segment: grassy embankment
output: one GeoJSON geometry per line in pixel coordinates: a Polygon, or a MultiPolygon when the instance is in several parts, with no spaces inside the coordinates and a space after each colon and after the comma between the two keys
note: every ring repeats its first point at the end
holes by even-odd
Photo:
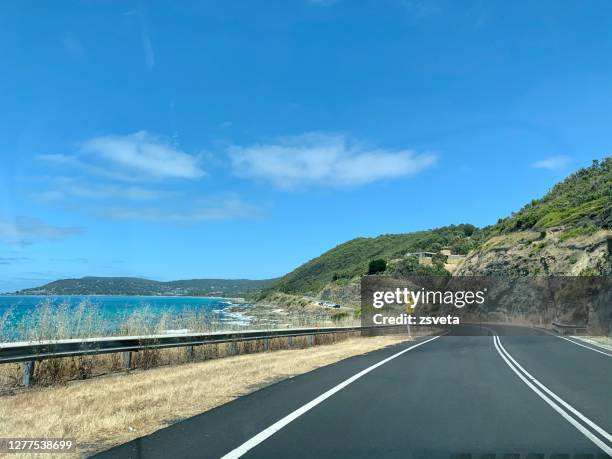
{"type": "Polygon", "coordinates": [[[407,340],[407,336],[388,335],[368,338],[350,338],[334,345],[236,356],[221,359],[133,372],[51,387],[42,387],[0,396],[0,437],[52,437],[75,438],[80,450],[74,456],[79,457],[147,434],[183,419],[211,409],[272,383],[357,355],[407,340]]]}

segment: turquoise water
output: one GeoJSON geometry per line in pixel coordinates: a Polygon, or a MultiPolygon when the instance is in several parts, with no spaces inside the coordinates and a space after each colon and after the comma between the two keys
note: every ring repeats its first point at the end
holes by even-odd
{"type": "Polygon", "coordinates": [[[131,316],[141,314],[153,324],[164,315],[177,319],[175,325],[180,327],[180,318],[190,314],[220,326],[226,325],[236,327],[249,325],[249,316],[225,310],[233,304],[230,299],[198,297],[138,296],[34,296],[0,295],[0,321],[4,317],[0,330],[0,341],[13,341],[25,338],[37,326],[42,304],[48,304],[50,312],[61,309],[71,317],[77,315],[79,308],[96,314],[101,320],[99,334],[116,334],[122,323],[131,316]]]}

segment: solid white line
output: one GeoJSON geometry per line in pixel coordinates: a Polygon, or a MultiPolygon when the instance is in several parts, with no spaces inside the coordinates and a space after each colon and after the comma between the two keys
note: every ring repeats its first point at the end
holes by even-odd
{"type": "Polygon", "coordinates": [[[497,337],[497,341],[502,351],[530,380],[541,388],[545,392],[553,398],[580,419],[587,424],[610,442],[612,442],[612,436],[607,432],[589,419],[542,384],[516,361],[503,346],[498,335],[497,337]]]}
{"type": "Polygon", "coordinates": [[[498,336],[494,336],[494,344],[498,353],[507,364],[519,377],[522,381],[565,419],[569,422],[586,437],[607,454],[612,456],[612,448],[606,444],[572,417],[556,403],[539,389],[532,382],[536,384],[587,424],[593,428],[609,441],[611,437],[607,432],[598,426],[561,399],[538,381],[516,362],[504,348],[498,336]],[[530,381],[515,367],[518,367],[528,376],[530,381]],[[516,366],[511,363],[510,358],[516,366]]]}
{"type": "Polygon", "coordinates": [[[590,347],[565,337],[556,335],[558,336],[556,337],[563,339],[572,343],[578,346],[580,346],[599,353],[603,354],[607,356],[612,357],[612,354],[607,353],[601,350],[590,347]]]}
{"type": "Polygon", "coordinates": [[[436,339],[440,336],[434,337],[405,349],[365,369],[332,388],[273,424],[222,457],[222,459],[234,459],[240,457],[259,444],[305,413],[358,379],[377,368],[409,351],[436,339]]]}

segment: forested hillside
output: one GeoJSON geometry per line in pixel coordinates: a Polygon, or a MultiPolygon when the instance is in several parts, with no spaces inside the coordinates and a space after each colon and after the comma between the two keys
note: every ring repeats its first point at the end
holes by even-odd
{"type": "Polygon", "coordinates": [[[612,225],[612,157],[604,160],[593,162],[592,166],[577,171],[555,186],[542,198],[534,200],[509,217],[499,220],[497,224],[487,229],[487,236],[527,230],[542,230],[550,228],[566,226],[571,228],[575,233],[593,231],[597,229],[610,229],[612,225]]]}
{"type": "Polygon", "coordinates": [[[542,198],[534,200],[509,217],[500,219],[496,224],[481,229],[469,224],[454,225],[431,230],[405,234],[384,235],[373,238],[356,238],[340,245],[311,260],[279,279],[263,292],[262,298],[274,291],[302,295],[318,295],[324,290],[337,292],[338,288],[355,282],[368,271],[368,264],[373,260],[382,259],[388,263],[403,257],[408,252],[437,252],[444,247],[449,247],[453,253],[470,255],[456,273],[466,275],[488,274],[503,275],[580,274],[599,275],[609,272],[609,246],[606,237],[612,226],[612,158],[606,158],[574,173],[556,185],[542,198]]]}
{"type": "Polygon", "coordinates": [[[270,285],[273,280],[220,279],[197,279],[162,282],[146,279],[130,277],[84,277],[79,279],[63,279],[55,281],[40,287],[23,290],[15,293],[34,295],[180,295],[242,297],[254,293],[270,285]]]}
{"type": "Polygon", "coordinates": [[[436,252],[447,246],[455,253],[466,254],[479,245],[483,232],[473,225],[465,224],[449,226],[432,230],[405,234],[384,235],[373,238],[359,238],[353,239],[334,248],[301,266],[281,278],[273,284],[273,288],[288,293],[315,294],[332,281],[341,282],[361,276],[367,272],[369,262],[374,259],[381,259],[390,260],[403,257],[407,252],[418,252],[423,251],[436,252]]]}

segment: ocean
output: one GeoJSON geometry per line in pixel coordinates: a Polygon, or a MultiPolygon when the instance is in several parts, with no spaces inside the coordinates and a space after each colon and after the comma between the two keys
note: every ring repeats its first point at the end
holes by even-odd
{"type": "Polygon", "coordinates": [[[245,313],[252,305],[239,302],[239,312],[230,299],[220,298],[173,296],[70,296],[66,295],[50,296],[38,296],[0,295],[0,342],[39,338],[76,337],[87,335],[101,336],[131,333],[146,333],[152,331],[166,333],[201,331],[212,329],[242,328],[249,325],[251,318],[245,313]]]}

